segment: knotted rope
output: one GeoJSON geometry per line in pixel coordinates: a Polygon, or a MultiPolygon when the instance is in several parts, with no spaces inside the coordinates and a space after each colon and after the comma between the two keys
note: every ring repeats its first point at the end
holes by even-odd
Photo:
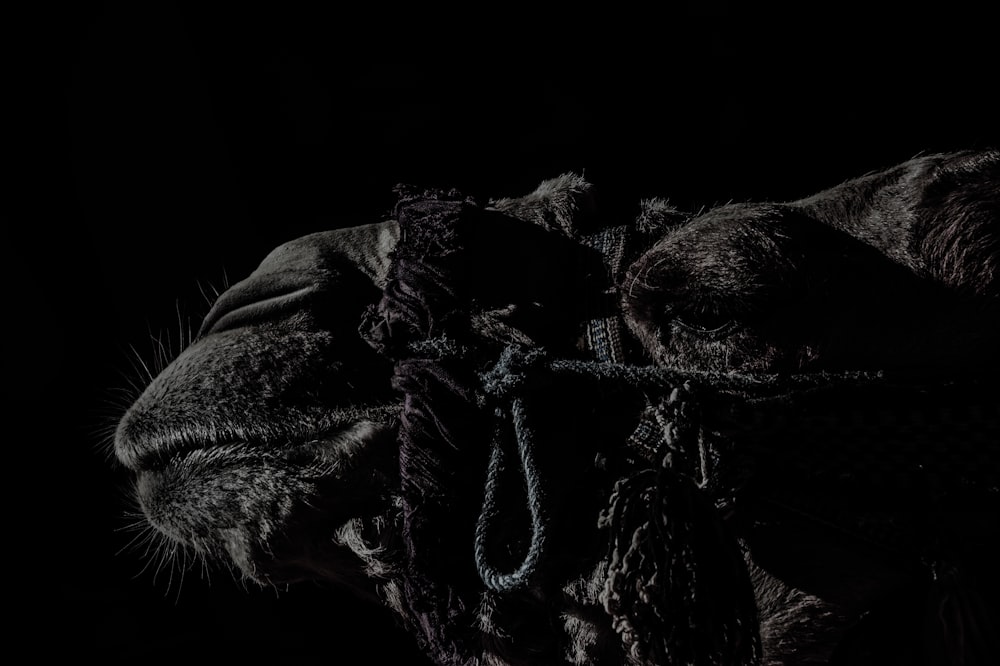
{"type": "MultiPolygon", "coordinates": [[[[660,469],[644,469],[618,482],[599,525],[611,531],[611,565],[602,601],[633,657],[651,659],[657,663],[750,664],[760,654],[753,593],[741,554],[732,536],[726,532],[710,499],[700,489],[712,473],[706,468],[694,405],[686,400],[695,393],[689,375],[668,370],[611,363],[550,359],[540,349],[526,350],[511,346],[503,351],[495,366],[481,375],[483,391],[496,403],[497,431],[491,450],[482,512],[476,527],[475,552],[477,569],[485,585],[501,593],[524,588],[540,578],[550,545],[550,514],[546,480],[538,468],[536,448],[541,445],[531,424],[529,403],[538,402],[541,389],[561,380],[605,382],[666,395],[675,413],[665,428],[660,469]],[[514,467],[519,472],[530,516],[530,546],[519,565],[503,573],[490,560],[488,548],[498,513],[502,473],[514,467]],[[518,459],[510,464],[502,425],[508,420],[512,423],[518,459]],[[693,480],[694,467],[701,479],[693,480]]],[[[730,384],[744,388],[757,380],[730,375],[730,384]]]]}

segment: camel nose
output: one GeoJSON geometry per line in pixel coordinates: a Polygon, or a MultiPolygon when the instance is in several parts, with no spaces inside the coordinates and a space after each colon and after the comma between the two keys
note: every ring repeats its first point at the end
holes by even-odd
{"type": "Polygon", "coordinates": [[[302,310],[307,301],[335,281],[339,272],[332,262],[327,246],[319,242],[324,234],[314,234],[285,243],[271,252],[253,273],[224,292],[217,300],[203,321],[199,336],[272,321],[302,310]]]}
{"type": "Polygon", "coordinates": [[[388,224],[365,225],[308,234],[280,245],[267,255],[257,269],[244,280],[234,285],[220,296],[204,320],[199,333],[199,337],[226,330],[255,325],[285,317],[308,306],[323,303],[326,309],[335,306],[350,313],[378,298],[388,269],[388,256],[398,236],[398,227],[388,224]]]}
{"type": "Polygon", "coordinates": [[[248,278],[234,285],[219,297],[205,318],[199,331],[199,338],[210,334],[274,320],[302,310],[303,304],[315,294],[322,284],[320,276],[292,271],[284,271],[259,275],[255,272],[248,278]]]}

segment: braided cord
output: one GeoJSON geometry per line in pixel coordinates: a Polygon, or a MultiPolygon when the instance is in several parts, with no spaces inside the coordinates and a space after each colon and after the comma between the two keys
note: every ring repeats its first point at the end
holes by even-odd
{"type": "Polygon", "coordinates": [[[519,467],[524,479],[531,526],[530,546],[522,562],[514,571],[507,573],[502,572],[488,562],[487,547],[488,539],[500,510],[498,503],[501,476],[506,467],[506,456],[502,442],[503,432],[499,425],[504,414],[498,411],[498,426],[490,457],[484,494],[483,506],[475,533],[475,552],[477,569],[484,583],[493,590],[503,592],[523,589],[536,580],[548,548],[550,525],[546,490],[535,457],[535,438],[533,429],[529,426],[524,403],[521,398],[513,398],[510,409],[515,431],[519,467]]]}

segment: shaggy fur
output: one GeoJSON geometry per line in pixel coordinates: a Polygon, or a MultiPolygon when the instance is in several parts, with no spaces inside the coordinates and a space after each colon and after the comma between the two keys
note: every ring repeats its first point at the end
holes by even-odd
{"type": "MultiPolygon", "coordinates": [[[[652,664],[624,643],[604,605],[609,569],[607,538],[597,520],[616,482],[642,457],[625,446],[644,408],[624,393],[591,394],[585,387],[554,386],[539,430],[549,441],[567,443],[543,452],[541,463],[561,490],[552,497],[557,548],[544,580],[523,591],[500,593],[481,586],[468,554],[486,455],[469,442],[405,452],[414,418],[432,418],[445,403],[417,406],[403,384],[434,379],[412,364],[412,321],[425,331],[451,331],[449,322],[425,318],[436,306],[415,310],[408,325],[388,303],[405,303],[415,295],[399,277],[405,258],[431,284],[447,269],[465,277],[448,297],[461,304],[471,339],[496,347],[514,343],[565,358],[586,358],[595,320],[624,321],[631,362],[684,371],[801,376],[833,371],[875,370],[900,379],[945,382],[996,376],[1000,325],[1000,152],[927,155],[791,203],[731,204],[690,218],[660,198],[645,202],[638,220],[624,229],[614,262],[595,239],[605,226],[588,182],[568,173],[525,196],[455,204],[476,211],[459,250],[408,235],[399,220],[306,236],[275,249],[254,273],[221,296],[192,344],[152,382],[120,421],[115,440],[116,457],[135,474],[138,501],[156,531],[199,556],[232,564],[245,578],[267,585],[320,578],[345,584],[367,599],[390,606],[428,652],[446,664],[652,664]],[[415,486],[432,503],[415,512],[403,454],[443,456],[458,473],[429,475],[415,486]],[[417,593],[421,571],[453,594],[439,617],[417,593]],[[438,562],[412,547],[437,534],[453,547],[438,562]],[[432,628],[429,617],[451,618],[432,628]]],[[[756,603],[761,664],[992,663],[999,657],[994,620],[996,577],[989,562],[1000,485],[986,485],[978,506],[953,506],[904,533],[926,535],[927,555],[948,551],[928,569],[913,557],[886,557],[885,550],[778,509],[767,489],[786,483],[785,461],[760,458],[756,484],[748,483],[737,498],[714,498],[729,527],[740,539],[756,603]]],[[[799,496],[829,491],[845,505],[885,498],[804,473],[799,496]]],[[[516,560],[525,535],[516,491],[504,496],[510,562],[516,560]]],[[[900,495],[899,506],[857,511],[863,520],[878,523],[881,509],[905,513],[924,497],[922,487],[900,495]]],[[[448,347],[430,348],[431,371],[471,378],[470,369],[447,365],[448,347]]],[[[422,207],[420,196],[401,190],[401,216],[410,200],[422,207]]],[[[453,409],[479,409],[458,391],[453,409]]],[[[987,410],[997,407],[996,394],[984,396],[987,410]]]]}

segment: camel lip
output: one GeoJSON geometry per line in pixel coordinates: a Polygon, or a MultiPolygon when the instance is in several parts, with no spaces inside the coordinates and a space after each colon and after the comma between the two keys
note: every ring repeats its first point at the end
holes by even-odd
{"type": "Polygon", "coordinates": [[[116,456],[125,466],[135,472],[149,472],[160,471],[195,452],[231,449],[237,447],[262,451],[290,450],[304,444],[333,438],[350,428],[351,422],[346,419],[337,419],[316,427],[278,431],[259,428],[221,428],[210,424],[190,423],[155,432],[132,432],[138,428],[130,427],[130,421],[126,418],[120,424],[114,442],[116,456]]]}
{"type": "Polygon", "coordinates": [[[285,437],[272,437],[252,436],[248,434],[227,433],[215,434],[211,437],[199,437],[199,433],[186,429],[179,429],[166,435],[159,435],[142,442],[141,446],[122,445],[116,440],[116,451],[118,459],[129,469],[137,473],[160,472],[172,466],[198,452],[224,451],[236,448],[263,451],[287,450],[299,445],[322,440],[333,437],[343,429],[332,428],[326,430],[309,433],[290,434],[285,437]]]}
{"type": "Polygon", "coordinates": [[[306,445],[325,442],[343,437],[364,424],[392,425],[398,417],[401,407],[393,402],[381,405],[341,410],[331,414],[326,421],[313,427],[276,430],[253,428],[218,428],[211,425],[188,424],[163,432],[137,434],[132,432],[128,418],[123,419],[116,433],[114,444],[115,454],[119,461],[134,472],[151,472],[160,471],[197,451],[225,450],[237,447],[259,451],[293,451],[306,445]]]}

